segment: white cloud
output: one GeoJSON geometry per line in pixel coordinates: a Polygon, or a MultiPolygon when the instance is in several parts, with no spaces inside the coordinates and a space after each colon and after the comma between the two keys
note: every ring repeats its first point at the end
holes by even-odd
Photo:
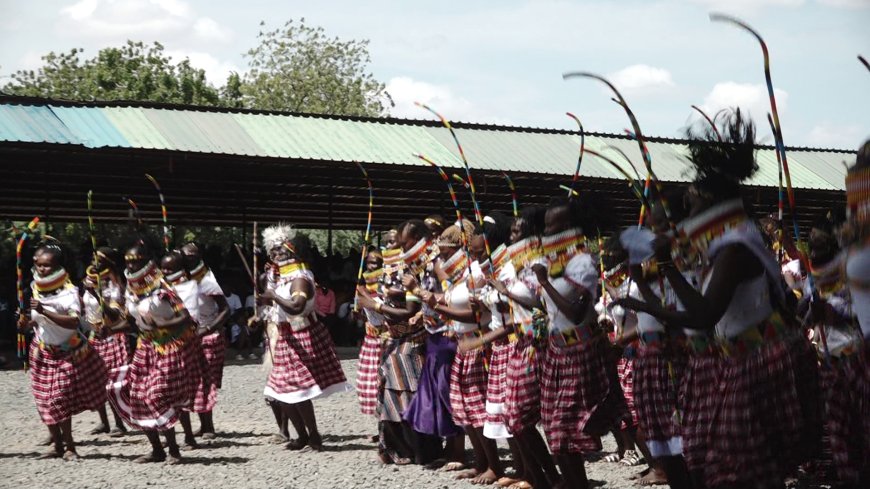
{"type": "Polygon", "coordinates": [[[629,66],[607,76],[607,77],[616,87],[622,91],[631,92],[641,92],[654,90],[674,86],[674,84],[671,73],[666,69],[654,67],[643,64],[638,64],[629,66]]]}
{"type": "Polygon", "coordinates": [[[810,132],[806,140],[808,145],[816,147],[846,149],[852,149],[857,148],[868,135],[868,130],[858,125],[841,125],[825,121],[813,127],[810,132]]]}
{"type": "Polygon", "coordinates": [[[836,8],[857,9],[866,8],[870,8],[870,0],[817,0],[820,4],[836,8]]]}
{"type": "MultiPolygon", "coordinates": [[[[771,110],[766,85],[756,84],[744,84],[731,81],[717,83],[705,98],[702,107],[712,118],[719,110],[738,107],[743,111],[748,112],[760,127],[766,127],[766,114],[771,110]]],[[[774,88],[778,112],[781,114],[787,110],[788,95],[786,91],[774,88]]]]}
{"type": "Polygon", "coordinates": [[[386,89],[396,106],[391,108],[390,115],[397,117],[419,119],[428,117],[427,112],[416,106],[415,102],[425,103],[443,114],[451,120],[467,122],[483,122],[501,124],[508,124],[509,121],[482,111],[465,98],[457,95],[448,87],[415,80],[409,77],[403,76],[392,78],[387,84],[386,89]]]}
{"type": "Polygon", "coordinates": [[[207,17],[203,17],[196,20],[193,25],[193,29],[196,36],[203,40],[224,42],[230,40],[232,36],[232,34],[230,30],[223,27],[213,19],[207,17]]]}
{"type": "Polygon", "coordinates": [[[62,9],[61,8],[61,13],[69,16],[73,20],[79,21],[90,17],[95,11],[99,3],[99,0],[81,0],[78,2],[62,9]]]}
{"type": "Polygon", "coordinates": [[[203,52],[176,50],[167,50],[166,54],[171,57],[173,62],[176,63],[183,61],[187,57],[190,61],[191,65],[196,68],[203,69],[206,73],[208,81],[216,86],[222,86],[226,81],[228,75],[232,72],[241,72],[242,70],[232,63],[220,60],[210,54],[203,52]]]}
{"type": "Polygon", "coordinates": [[[165,11],[175,16],[182,17],[188,17],[192,11],[186,2],[179,0],[150,0],[150,3],[155,4],[165,11]]]}

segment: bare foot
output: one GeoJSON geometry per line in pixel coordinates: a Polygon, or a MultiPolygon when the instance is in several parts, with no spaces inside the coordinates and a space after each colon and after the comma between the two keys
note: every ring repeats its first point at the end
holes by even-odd
{"type": "Polygon", "coordinates": [[[445,472],[451,472],[463,470],[466,468],[465,464],[461,462],[456,461],[452,461],[447,463],[442,467],[438,470],[445,472]]]}
{"type": "Polygon", "coordinates": [[[141,464],[148,463],[163,462],[166,458],[165,453],[155,452],[145,455],[141,456],[134,460],[135,463],[141,464]]]}
{"type": "Polygon", "coordinates": [[[445,459],[437,459],[425,465],[424,468],[428,470],[436,470],[441,468],[445,466],[447,462],[445,459]]]}
{"type": "Polygon", "coordinates": [[[496,485],[503,488],[506,488],[514,485],[521,481],[521,479],[506,476],[502,477],[495,482],[496,485]]]}
{"type": "Polygon", "coordinates": [[[45,460],[49,459],[60,458],[63,456],[63,452],[60,450],[52,449],[43,453],[36,458],[39,460],[45,460]]]}
{"type": "Polygon", "coordinates": [[[168,465],[177,465],[182,463],[182,458],[180,454],[170,454],[166,459],[165,464],[168,465]]]}
{"type": "Polygon", "coordinates": [[[78,459],[78,457],[77,453],[73,450],[67,450],[63,455],[63,460],[68,461],[74,461],[78,459]]]}
{"type": "Polygon", "coordinates": [[[638,480],[638,484],[642,486],[665,485],[668,483],[666,475],[662,472],[657,470],[652,470],[647,474],[638,480]]]}
{"type": "Polygon", "coordinates": [[[471,479],[476,477],[481,473],[477,469],[471,468],[473,469],[469,469],[461,471],[455,475],[454,479],[458,480],[471,479]]]}
{"type": "Polygon", "coordinates": [[[188,450],[192,450],[197,449],[200,447],[198,443],[195,439],[196,438],[188,438],[186,437],[184,441],[184,448],[188,450]]]}
{"type": "Polygon", "coordinates": [[[314,434],[310,434],[308,441],[308,446],[313,450],[318,452],[323,451],[323,444],[322,439],[318,432],[314,434]]]}
{"type": "Polygon", "coordinates": [[[529,482],[525,481],[518,481],[518,482],[510,486],[509,485],[509,489],[533,489],[533,487],[529,482]]]}
{"type": "Polygon", "coordinates": [[[289,441],[285,446],[286,449],[296,451],[300,450],[309,445],[308,439],[299,438],[295,439],[289,441]]]}
{"type": "Polygon", "coordinates": [[[201,438],[204,440],[212,440],[216,438],[216,434],[213,432],[206,432],[201,434],[201,438]]]}
{"type": "Polygon", "coordinates": [[[286,444],[289,440],[287,437],[282,434],[278,433],[271,435],[270,441],[271,443],[278,444],[286,444]]]}
{"type": "Polygon", "coordinates": [[[119,426],[113,429],[109,432],[109,436],[115,438],[123,437],[123,436],[127,434],[127,432],[126,428],[119,426]]]}
{"type": "Polygon", "coordinates": [[[490,485],[496,482],[500,478],[492,469],[488,469],[488,470],[480,474],[472,479],[471,482],[472,484],[483,485],[490,485]]]}
{"type": "Polygon", "coordinates": [[[103,424],[99,425],[89,432],[90,435],[105,434],[110,432],[108,426],[103,424]]]}

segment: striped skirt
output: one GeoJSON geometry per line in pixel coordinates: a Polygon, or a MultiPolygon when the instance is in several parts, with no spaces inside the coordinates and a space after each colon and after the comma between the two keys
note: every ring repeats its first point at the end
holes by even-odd
{"type": "Polygon", "coordinates": [[[541,421],[541,399],[540,368],[545,351],[539,350],[532,339],[527,336],[521,336],[513,345],[509,353],[504,399],[505,419],[508,431],[512,434],[516,434],[527,428],[534,428],[541,421]]]}
{"type": "Polygon", "coordinates": [[[635,360],[624,356],[619,358],[617,365],[617,375],[629,415],[626,419],[622,420],[620,424],[620,429],[626,429],[638,427],[638,415],[635,406],[634,375],[634,370],[635,360]]]}
{"type": "Polygon", "coordinates": [[[426,331],[403,337],[388,340],[384,346],[382,361],[380,367],[377,414],[380,421],[403,422],[403,414],[410,404],[418,388],[418,384],[424,363],[426,331]]]}
{"type": "Polygon", "coordinates": [[[202,357],[195,336],[184,337],[175,347],[159,352],[151,341],[140,339],[131,363],[112,370],[109,381],[109,400],[126,423],[132,426],[144,429],[162,431],[172,428],[177,423],[180,412],[192,408],[198,386],[201,380],[203,364],[202,357]]]}
{"type": "Polygon", "coordinates": [[[264,392],[267,398],[290,404],[298,403],[339,392],[346,392],[352,390],[345,377],[332,340],[326,327],[322,323],[317,322],[300,331],[293,331],[288,323],[279,325],[278,338],[275,346],[273,363],[264,392]]]}
{"type": "Polygon", "coordinates": [[[38,412],[43,423],[47,425],[55,425],[69,419],[74,415],[84,411],[96,409],[104,405],[106,401],[107,370],[101,358],[84,340],[76,350],[64,352],[47,347],[40,347],[39,342],[34,339],[30,348],[29,357],[31,385],[38,412]]]}
{"type": "Polygon", "coordinates": [[[127,340],[124,333],[119,333],[103,338],[93,338],[88,340],[93,350],[102,358],[107,370],[111,370],[127,364],[129,360],[129,350],[127,340]]]}
{"type": "Polygon", "coordinates": [[[367,415],[375,415],[377,406],[378,385],[379,385],[378,375],[382,354],[382,342],[380,338],[370,336],[366,334],[360,351],[357,369],[356,389],[361,413],[367,415]]]}
{"type": "Polygon", "coordinates": [[[556,455],[569,454],[581,454],[602,450],[600,437],[627,416],[624,400],[615,375],[611,375],[608,365],[606,341],[601,337],[569,346],[561,346],[550,336],[547,352],[542,365],[541,385],[542,403],[541,413],[543,426],[551,451],[556,455]]]}
{"type": "Polygon", "coordinates": [[[487,417],[484,426],[483,433],[487,438],[496,439],[510,438],[511,434],[507,429],[504,407],[507,380],[508,362],[515,345],[506,338],[492,345],[487,382],[485,409],[487,417]]]}
{"type": "Polygon", "coordinates": [[[487,379],[485,350],[481,348],[463,353],[457,352],[451,369],[450,382],[450,404],[454,421],[458,426],[480,428],[484,426],[487,418],[486,405],[487,379]]]}

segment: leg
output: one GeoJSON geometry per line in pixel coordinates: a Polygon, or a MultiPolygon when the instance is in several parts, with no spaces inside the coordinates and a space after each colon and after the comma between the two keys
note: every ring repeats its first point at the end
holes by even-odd
{"type": "Polygon", "coordinates": [[[588,489],[589,485],[585,470],[584,461],[582,455],[578,454],[566,454],[555,456],[563,476],[562,487],[574,489],[588,489]]]}
{"type": "Polygon", "coordinates": [[[313,449],[317,451],[322,450],[322,439],[317,427],[316,418],[313,403],[309,400],[296,404],[297,409],[300,414],[308,435],[308,445],[313,449]]]}
{"type": "Polygon", "coordinates": [[[50,435],[52,448],[39,457],[41,459],[54,458],[58,458],[62,456],[64,452],[63,442],[60,425],[58,423],[53,425],[47,425],[50,435]]]}
{"type": "Polygon", "coordinates": [[[110,436],[117,437],[121,436],[127,432],[127,428],[124,424],[122,419],[114,406],[110,404],[110,407],[112,411],[115,423],[115,428],[110,431],[110,436]]]}
{"type": "Polygon", "coordinates": [[[90,432],[91,435],[95,435],[105,433],[109,433],[109,422],[107,412],[105,405],[104,405],[96,409],[100,419],[100,424],[96,427],[90,432]]]}
{"type": "Polygon", "coordinates": [[[659,458],[661,467],[666,476],[668,482],[672,489],[692,489],[691,481],[685,461],[682,456],[669,456],[659,458]]]}
{"type": "Polygon", "coordinates": [[[299,450],[308,445],[309,439],[309,435],[306,429],[305,424],[299,411],[297,408],[298,404],[288,404],[282,403],[282,405],[285,421],[288,420],[293,426],[297,434],[297,438],[287,443],[286,448],[293,450],[299,450]]]}
{"type": "MultiPolygon", "coordinates": [[[[198,445],[193,434],[191,422],[190,413],[186,411],[182,411],[179,416],[180,422],[182,426],[184,434],[184,444],[187,449],[193,449],[198,448],[198,445]]],[[[173,441],[174,439],[174,430],[173,432],[173,441]]]]}
{"type": "Polygon", "coordinates": [[[181,462],[181,456],[178,444],[177,445],[176,439],[175,428],[171,428],[165,431],[164,434],[168,450],[169,456],[166,463],[172,464],[176,464],[181,462]]]}
{"type": "Polygon", "coordinates": [[[274,400],[267,401],[272,411],[278,426],[278,433],[274,437],[276,442],[285,443],[289,440],[289,434],[288,421],[281,402],[274,400]]]}
{"type": "Polygon", "coordinates": [[[143,430],[150,444],[152,449],[151,453],[140,457],[134,460],[137,463],[141,463],[160,462],[166,460],[166,454],[160,442],[159,433],[155,430],[143,430]]]}
{"type": "Polygon", "coordinates": [[[528,473],[530,468],[526,462],[520,441],[515,437],[506,439],[511,455],[511,464],[515,473],[511,476],[506,475],[498,480],[496,484],[500,487],[507,487],[520,481],[527,481],[531,479],[528,473]]]}
{"type": "Polygon", "coordinates": [[[213,412],[207,412],[205,413],[199,413],[200,425],[200,430],[199,430],[202,435],[203,439],[211,439],[215,438],[215,429],[213,423],[213,412]]]}
{"type": "Polygon", "coordinates": [[[441,469],[443,471],[455,471],[465,469],[465,436],[460,434],[452,436],[446,438],[445,442],[444,457],[447,462],[441,469]]]}
{"type": "Polygon", "coordinates": [[[497,446],[495,440],[486,438],[483,434],[483,427],[473,429],[483,455],[485,463],[485,467],[481,474],[480,474],[472,480],[472,483],[486,485],[492,484],[500,478],[503,474],[501,463],[497,451],[497,446]]]}
{"type": "Polygon", "coordinates": [[[528,447],[533,458],[542,469],[550,485],[554,485],[560,480],[560,476],[546,443],[539,431],[533,426],[529,426],[522,431],[521,436],[523,441],[528,447]]]}
{"type": "Polygon", "coordinates": [[[75,444],[72,433],[72,419],[70,418],[59,424],[61,434],[65,447],[65,451],[63,457],[66,460],[73,460],[77,459],[75,444]]]}

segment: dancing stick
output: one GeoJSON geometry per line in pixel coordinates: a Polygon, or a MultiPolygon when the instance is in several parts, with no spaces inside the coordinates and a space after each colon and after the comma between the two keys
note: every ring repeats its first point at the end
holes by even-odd
{"type": "Polygon", "coordinates": [[[857,57],[860,62],[869,70],[870,70],[870,64],[862,55],[858,55],[857,57]]]}
{"type": "MultiPolygon", "coordinates": [[[[24,280],[22,258],[23,247],[25,242],[34,231],[39,222],[39,217],[35,217],[27,225],[18,241],[16,248],[17,295],[19,306],[19,313],[22,317],[25,311],[24,286],[24,280]]],[[[17,355],[22,361],[25,371],[27,370],[28,362],[27,354],[28,350],[25,333],[19,331],[17,334],[17,355]]]]}
{"type": "Polygon", "coordinates": [[[170,252],[170,231],[168,221],[167,210],[164,195],[160,186],[156,179],[149,174],[145,174],[145,176],[154,186],[157,191],[161,205],[161,209],[163,222],[163,238],[166,252],[170,252]]]}
{"type": "Polygon", "coordinates": [[[579,178],[580,171],[585,149],[585,132],[581,121],[577,116],[570,112],[566,112],[566,115],[574,120],[578,125],[580,136],[580,145],[577,165],[572,180],[568,194],[569,200],[575,196],[579,195],[576,191],[576,184],[579,178]]]}
{"type": "MultiPolygon", "coordinates": [[[[777,146],[774,147],[778,166],[778,225],[779,237],[778,235],[779,247],[778,258],[781,262],[784,253],[782,235],[784,230],[783,219],[784,200],[782,162],[780,154],[777,146]]],[[[767,117],[770,127],[775,139],[776,139],[776,131],[771,114],[768,112],[767,117]]]]}
{"type": "Polygon", "coordinates": [[[87,213],[90,237],[92,245],[93,255],[93,266],[97,275],[95,288],[98,301],[98,308],[100,320],[98,328],[102,329],[104,313],[104,300],[102,294],[102,290],[101,279],[99,271],[95,225],[93,217],[93,191],[89,190],[87,194],[87,213]]]}
{"type": "MultiPolygon", "coordinates": [[[[249,265],[242,249],[238,243],[234,243],[234,247],[236,250],[247,273],[253,284],[255,301],[254,302],[254,317],[257,318],[257,298],[259,297],[257,289],[258,289],[258,284],[257,277],[249,265]]],[[[274,358],[272,350],[272,347],[268,332],[268,328],[264,327],[263,329],[265,338],[269,349],[270,358],[274,358]]],[[[256,247],[253,253],[256,261],[256,247]]]]}
{"type": "Polygon", "coordinates": [[[710,118],[702,109],[695,105],[691,105],[691,108],[700,113],[702,117],[706,120],[716,135],[719,142],[722,143],[723,141],[721,134],[715,124],[713,119],[710,118]]]}
{"type": "MultiPolygon", "coordinates": [[[[357,283],[358,286],[362,280],[363,270],[365,262],[366,250],[367,250],[369,241],[373,215],[373,187],[372,182],[367,172],[360,162],[355,162],[355,163],[362,173],[368,187],[369,203],[366,229],[365,230],[364,240],[362,245],[360,261],[358,270],[357,283]]],[[[358,293],[355,293],[353,309],[355,312],[359,312],[358,303],[358,293]]]]}
{"type": "Polygon", "coordinates": [[[512,206],[513,217],[518,219],[519,215],[518,206],[518,202],[516,190],[514,183],[511,178],[506,172],[501,172],[506,181],[511,192],[512,206]]]}

